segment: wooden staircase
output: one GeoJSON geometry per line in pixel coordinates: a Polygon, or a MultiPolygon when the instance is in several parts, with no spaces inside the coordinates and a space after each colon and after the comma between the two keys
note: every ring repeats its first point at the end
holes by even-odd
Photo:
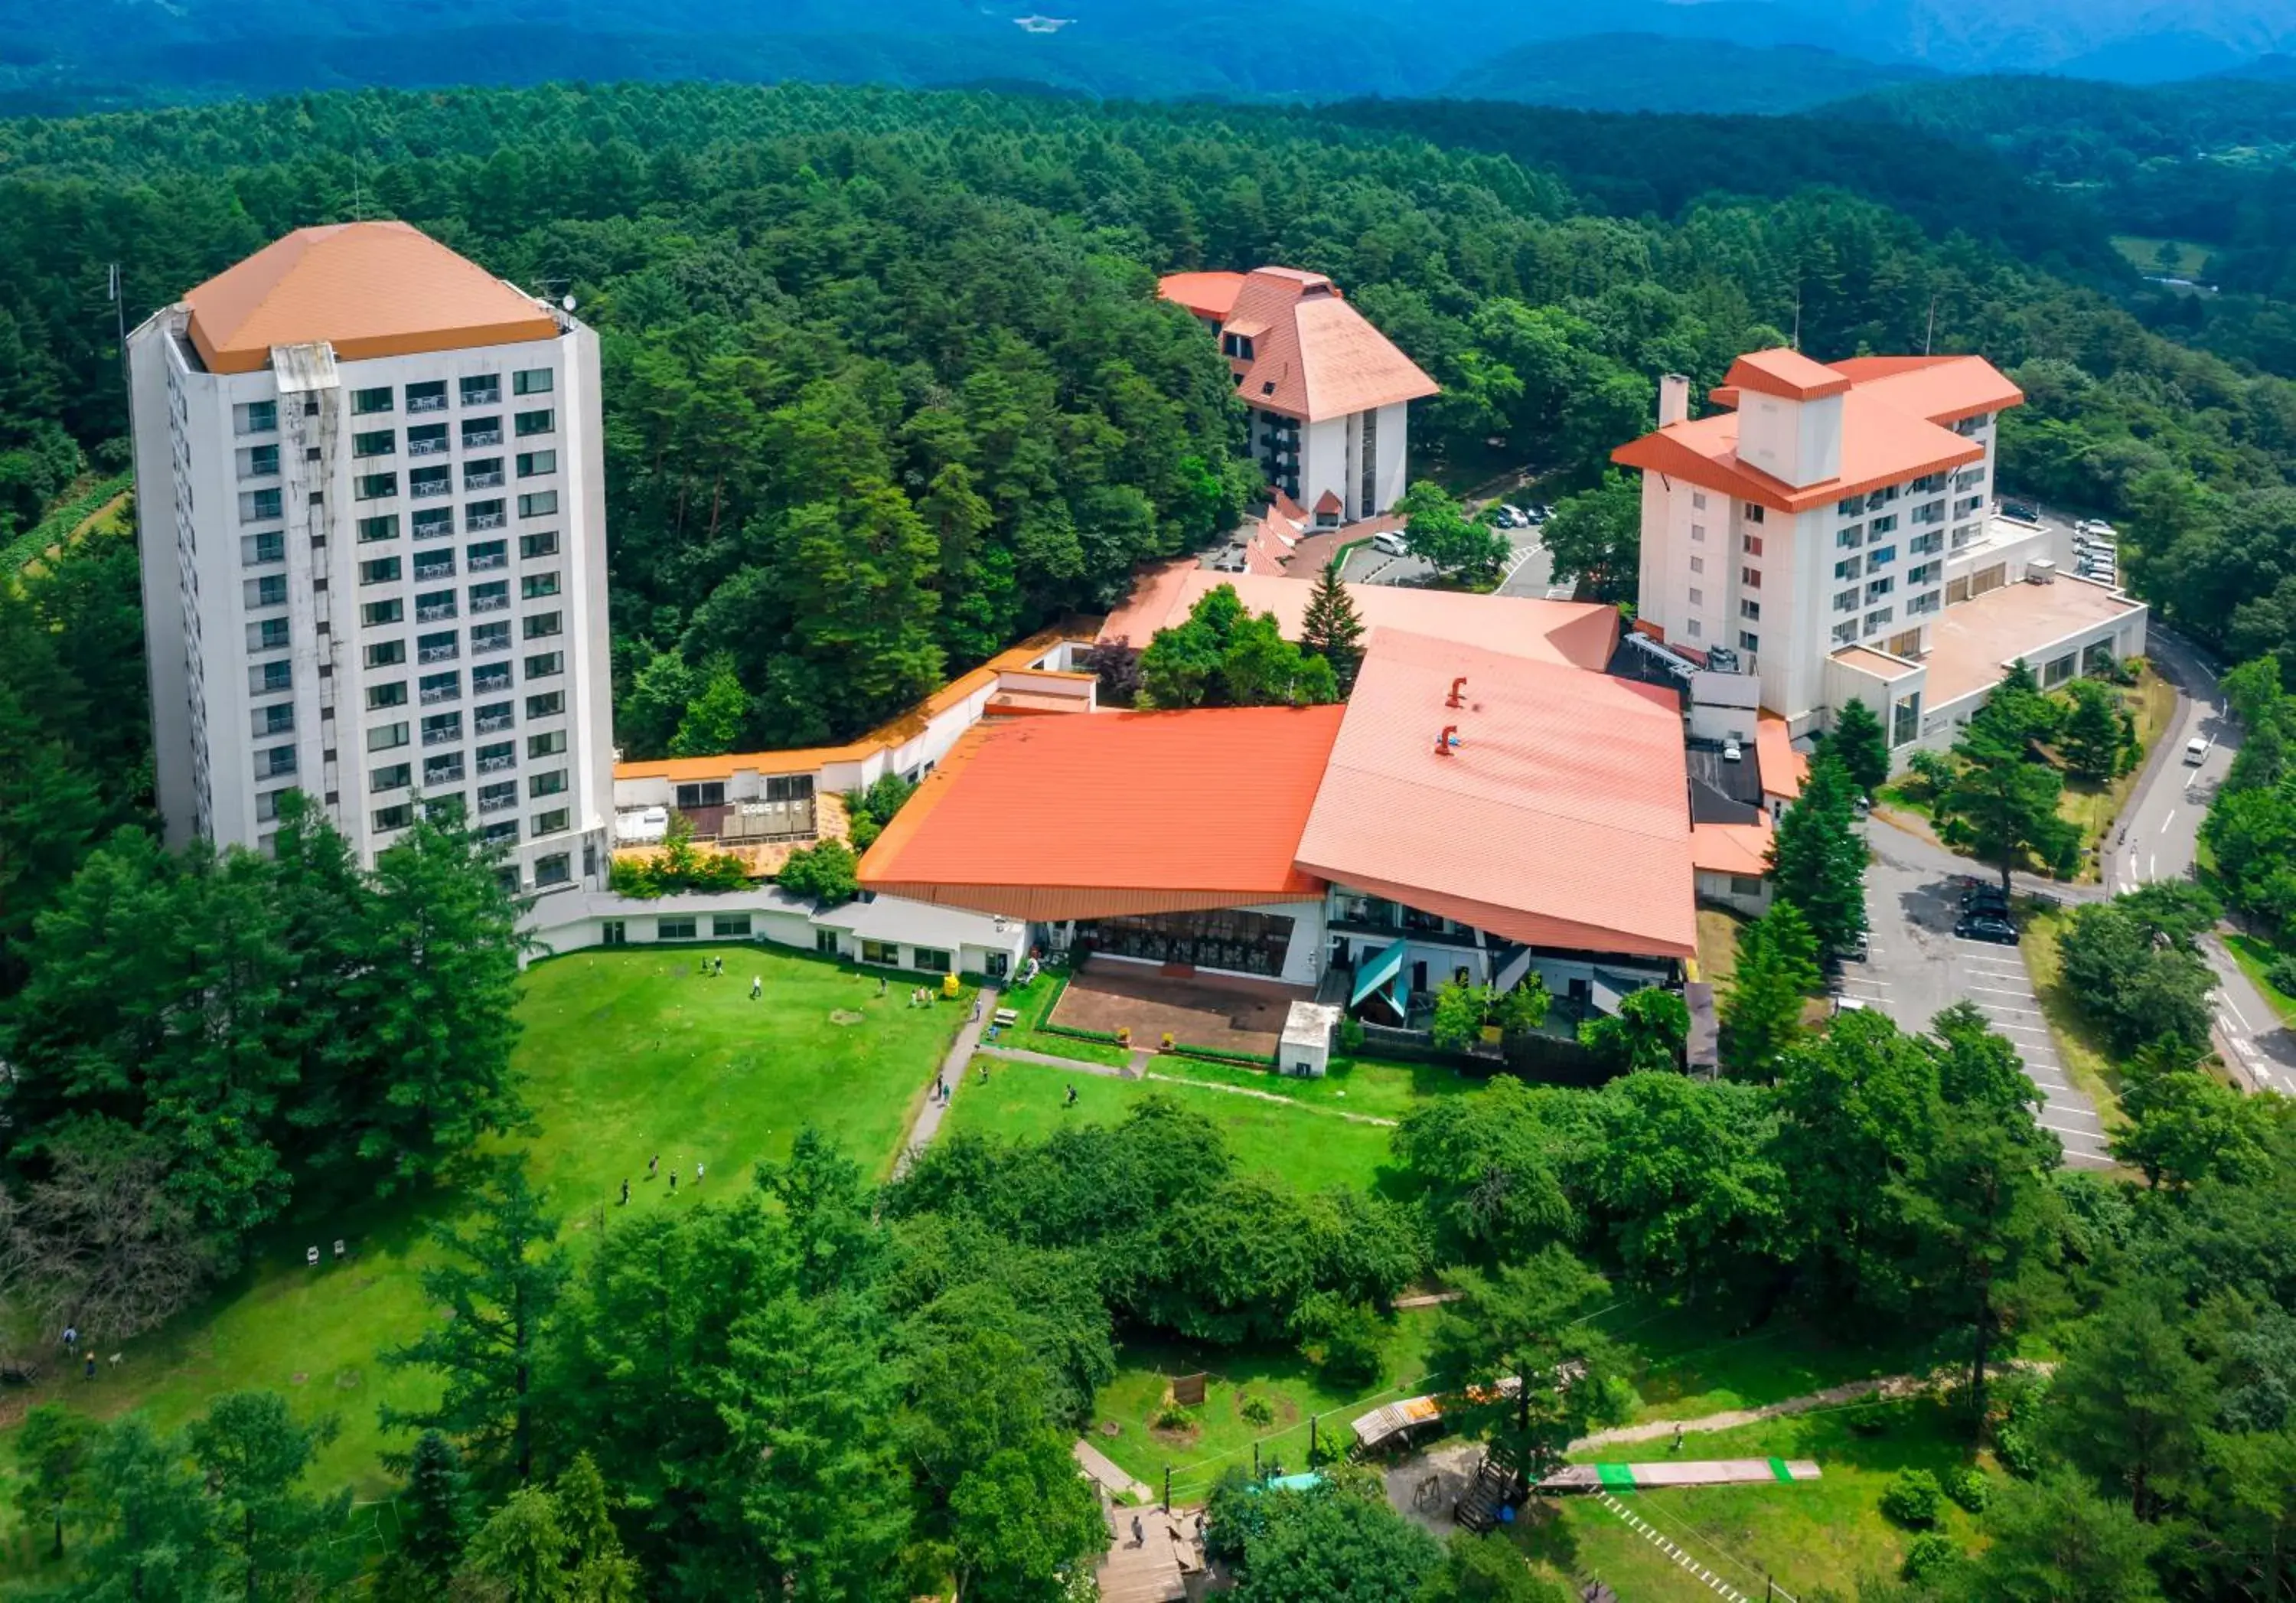
{"type": "Polygon", "coordinates": [[[1500,1509],[1519,1495],[1523,1477],[1513,1451],[1502,1444],[1490,1444],[1478,1465],[1472,1481],[1454,1506],[1454,1520],[1460,1525],[1480,1535],[1499,1524],[1500,1509]]]}

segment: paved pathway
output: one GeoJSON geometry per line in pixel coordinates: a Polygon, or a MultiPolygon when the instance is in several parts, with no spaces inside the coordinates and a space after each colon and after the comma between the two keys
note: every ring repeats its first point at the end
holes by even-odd
{"type": "Polygon", "coordinates": [[[1669,1439],[1679,1430],[1685,1433],[1721,1431],[1855,1401],[1871,1395],[1898,1396],[1919,1391],[1928,1384],[1928,1377],[1901,1375],[1852,1382],[1752,1409],[1727,1410],[1685,1420],[1659,1420],[1595,1433],[1570,1442],[1569,1451],[1576,1452],[1603,1446],[1669,1439]]]}
{"type": "Polygon", "coordinates": [[[950,1089],[949,1101],[943,1102],[930,1093],[911,1128],[894,1172],[896,1179],[905,1172],[918,1153],[932,1141],[948,1108],[966,1083],[965,1071],[979,1043],[986,1022],[994,1018],[1000,993],[996,987],[984,984],[979,991],[976,1016],[969,1019],[961,1028],[939,1070],[950,1089]]]}
{"type": "Polygon", "coordinates": [[[1154,1497],[1152,1489],[1137,1481],[1103,1455],[1086,1440],[1079,1439],[1072,1445],[1072,1453],[1085,1475],[1115,1498],[1128,1498],[1144,1505],[1154,1497]]]}
{"type": "Polygon", "coordinates": [[[1256,1089],[1146,1071],[1145,1079],[1271,1102],[1310,1113],[1375,1126],[1392,1127],[1398,1122],[1394,1119],[1317,1106],[1297,1098],[1256,1089]]]}
{"type": "Polygon", "coordinates": [[[1079,1073],[1113,1078],[1130,1078],[1125,1067],[1083,1060],[1029,1049],[990,1045],[979,1045],[974,1049],[975,1055],[1001,1060],[1055,1067],[1079,1073]]]}

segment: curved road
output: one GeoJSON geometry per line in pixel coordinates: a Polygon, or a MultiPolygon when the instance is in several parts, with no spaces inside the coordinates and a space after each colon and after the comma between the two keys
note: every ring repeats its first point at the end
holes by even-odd
{"type": "MultiPolygon", "coordinates": [[[[2156,625],[2148,635],[2148,653],[2155,666],[2180,691],[2176,712],[2148,758],[2146,769],[2106,850],[2103,867],[2105,888],[2113,893],[2154,881],[2187,877],[2194,870],[2197,837],[2210,799],[2226,777],[2241,743],[2241,729],[2220,697],[2213,663],[2198,650],[2156,625]],[[2206,758],[2197,768],[2184,763],[2185,746],[2194,736],[2210,743],[2206,758]]],[[[2214,937],[2202,941],[2203,953],[2218,975],[2217,1026],[2218,1049],[2254,1088],[2296,1094],[2296,1039],[2214,937]]]]}

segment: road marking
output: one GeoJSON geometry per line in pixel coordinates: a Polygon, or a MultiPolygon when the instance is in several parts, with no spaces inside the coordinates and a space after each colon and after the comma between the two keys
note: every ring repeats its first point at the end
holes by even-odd
{"type": "Polygon", "coordinates": [[[2165,818],[2160,833],[2165,835],[2175,818],[2177,810],[2172,808],[2165,818]]]}
{"type": "Polygon", "coordinates": [[[2148,855],[2145,878],[2149,880],[2157,878],[2157,854],[2148,855]]]}
{"type": "MultiPolygon", "coordinates": [[[[1973,991],[1982,991],[1997,994],[2006,994],[2019,996],[2029,1000],[2035,999],[2030,987],[2015,988],[1980,985],[1972,982],[1968,988],[1973,991]]],[[[2005,978],[2012,976],[2005,975],[1996,975],[1988,977],[2005,978]]]]}
{"type": "Polygon", "coordinates": [[[2046,1026],[2039,1026],[2018,1024],[1998,1020],[1988,1021],[1990,1027],[1996,1030],[2033,1033],[2040,1033],[2046,1035],[2049,1033],[2046,1026]]]}
{"type": "Polygon", "coordinates": [[[2003,1004],[1979,1004],[1980,1010],[1988,1014],[2018,1014],[2032,1016],[2043,1016],[2042,1011],[2037,1008],[2019,1007],[2003,1004]]]}
{"type": "Polygon", "coordinates": [[[2240,1023],[2243,1031],[2252,1031],[2252,1027],[2228,996],[2224,999],[2223,1005],[2240,1023]]]}

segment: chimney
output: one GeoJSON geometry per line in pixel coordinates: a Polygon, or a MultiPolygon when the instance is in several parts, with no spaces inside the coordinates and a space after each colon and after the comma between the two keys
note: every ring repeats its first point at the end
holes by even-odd
{"type": "Polygon", "coordinates": [[[1464,675],[1454,678],[1446,705],[1451,708],[1461,708],[1464,704],[1464,693],[1467,681],[1464,675]]]}
{"type": "Polygon", "coordinates": [[[1443,728],[1439,736],[1435,749],[1436,754],[1448,756],[1456,741],[1458,726],[1449,725],[1443,728]]]}
{"type": "Polygon", "coordinates": [[[1659,380],[1658,423],[1660,428],[1686,421],[1689,414],[1690,381],[1686,374],[1665,374],[1659,380]]]}

